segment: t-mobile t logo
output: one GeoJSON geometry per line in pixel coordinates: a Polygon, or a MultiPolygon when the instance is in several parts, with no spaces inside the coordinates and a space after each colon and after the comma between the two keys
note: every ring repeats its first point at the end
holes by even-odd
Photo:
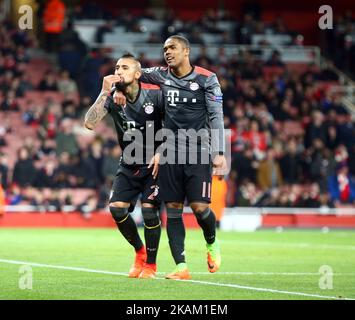
{"type": "Polygon", "coordinates": [[[167,97],[168,102],[169,100],[169,105],[172,106],[176,106],[175,102],[178,102],[179,100],[179,91],[177,90],[168,90],[167,97]]]}
{"type": "MultiPolygon", "coordinates": [[[[178,90],[168,90],[167,95],[167,99],[168,101],[170,106],[176,106],[175,102],[181,102],[186,103],[188,102],[188,98],[182,98],[180,101],[179,96],[180,94],[178,90]]],[[[196,103],[198,99],[194,98],[189,100],[192,103],[196,103]]]]}

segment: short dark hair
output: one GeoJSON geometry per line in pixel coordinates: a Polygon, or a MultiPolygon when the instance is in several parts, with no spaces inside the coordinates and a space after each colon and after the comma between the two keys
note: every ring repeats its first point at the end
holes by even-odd
{"type": "Polygon", "coordinates": [[[140,62],[133,54],[129,53],[125,53],[117,60],[121,59],[125,59],[125,58],[133,60],[136,64],[137,68],[140,72],[141,68],[141,66],[140,62]]]}
{"type": "Polygon", "coordinates": [[[128,52],[126,54],[125,52],[122,56],[121,55],[119,59],[126,58],[132,59],[136,61],[137,62],[139,62],[139,60],[132,54],[128,52]]]}
{"type": "Polygon", "coordinates": [[[169,37],[168,36],[167,40],[170,39],[174,39],[178,41],[184,45],[185,47],[189,48],[190,46],[190,44],[187,38],[181,35],[173,35],[169,37]]]}

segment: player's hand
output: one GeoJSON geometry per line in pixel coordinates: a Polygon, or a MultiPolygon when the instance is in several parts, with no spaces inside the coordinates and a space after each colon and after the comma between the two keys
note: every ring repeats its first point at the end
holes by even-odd
{"type": "Polygon", "coordinates": [[[126,98],[121,91],[117,91],[117,89],[114,93],[113,97],[114,103],[118,105],[125,106],[126,104],[126,98]]]}
{"type": "Polygon", "coordinates": [[[148,167],[148,169],[152,167],[153,165],[153,169],[152,174],[155,180],[157,177],[159,169],[160,156],[159,152],[152,157],[152,158],[148,167]]]}
{"type": "Polygon", "coordinates": [[[113,85],[114,84],[122,81],[122,78],[120,76],[116,75],[108,75],[103,78],[102,89],[103,92],[110,93],[113,85]]]}
{"type": "Polygon", "coordinates": [[[213,161],[213,175],[218,176],[220,180],[224,178],[223,177],[226,173],[227,175],[227,164],[226,157],[223,155],[216,155],[213,161]]]}

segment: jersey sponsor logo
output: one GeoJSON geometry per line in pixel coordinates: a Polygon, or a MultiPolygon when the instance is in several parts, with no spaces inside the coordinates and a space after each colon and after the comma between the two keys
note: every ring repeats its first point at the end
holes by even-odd
{"type": "Polygon", "coordinates": [[[167,95],[167,101],[169,102],[169,106],[177,106],[176,103],[177,102],[181,102],[185,103],[190,102],[195,103],[197,102],[197,100],[196,98],[192,98],[189,102],[188,100],[188,98],[182,98],[180,101],[179,97],[180,93],[178,90],[168,90],[167,95]]]}
{"type": "Polygon", "coordinates": [[[190,85],[190,89],[193,91],[195,91],[199,89],[199,87],[198,83],[194,82],[193,81],[190,85]]]}
{"type": "Polygon", "coordinates": [[[146,114],[152,114],[154,110],[154,104],[150,102],[146,103],[143,106],[144,110],[146,114]]]}
{"type": "Polygon", "coordinates": [[[134,121],[124,121],[123,124],[123,128],[125,131],[134,130],[135,130],[136,126],[136,122],[134,121]]]}
{"type": "Polygon", "coordinates": [[[168,90],[167,95],[167,99],[168,101],[170,106],[176,106],[175,102],[178,102],[179,100],[179,91],[177,90],[168,90]]]}
{"type": "Polygon", "coordinates": [[[171,84],[170,80],[166,80],[164,83],[165,85],[170,86],[171,84]]]}

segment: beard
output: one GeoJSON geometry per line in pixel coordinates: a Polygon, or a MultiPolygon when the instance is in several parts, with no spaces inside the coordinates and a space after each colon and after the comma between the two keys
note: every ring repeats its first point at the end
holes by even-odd
{"type": "Polygon", "coordinates": [[[127,86],[128,85],[123,82],[118,82],[114,84],[116,85],[115,86],[116,90],[121,91],[127,87],[127,86]]]}
{"type": "Polygon", "coordinates": [[[115,87],[117,91],[124,91],[127,87],[133,83],[133,81],[128,83],[127,83],[123,81],[115,83],[115,87]]]}

